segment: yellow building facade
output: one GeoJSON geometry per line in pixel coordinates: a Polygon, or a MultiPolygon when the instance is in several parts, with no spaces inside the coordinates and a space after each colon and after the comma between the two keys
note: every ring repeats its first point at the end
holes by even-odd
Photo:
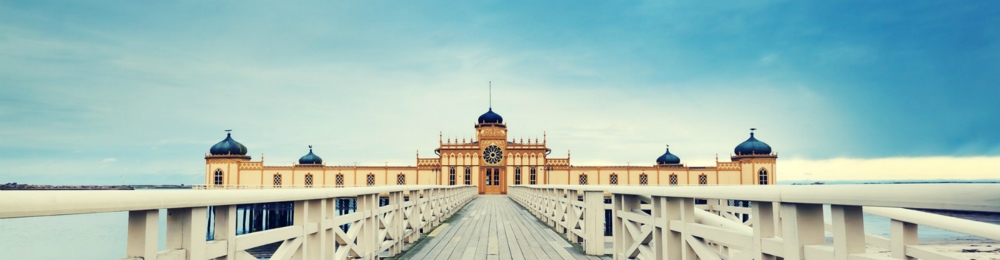
{"type": "Polygon", "coordinates": [[[765,185],[776,183],[776,153],[772,153],[769,145],[756,139],[751,128],[750,138],[735,148],[730,162],[716,162],[715,166],[687,166],[668,150],[648,166],[575,166],[571,164],[569,153],[566,158],[550,158],[545,134],[541,140],[508,140],[508,129],[501,116],[490,109],[479,117],[475,126],[476,138],[471,140],[444,140],[439,134],[439,144],[434,157],[422,158],[417,154],[416,166],[340,166],[326,165],[321,158],[310,150],[298,163],[290,166],[265,166],[263,160],[252,161],[244,145],[234,140],[230,134],[223,140],[213,146],[206,156],[206,186],[229,187],[289,188],[344,187],[387,185],[476,185],[481,194],[506,194],[508,185],[553,184],[598,185],[765,185]]]}

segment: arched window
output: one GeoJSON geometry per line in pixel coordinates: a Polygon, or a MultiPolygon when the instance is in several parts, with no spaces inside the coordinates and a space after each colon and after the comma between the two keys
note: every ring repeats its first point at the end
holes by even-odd
{"type": "Polygon", "coordinates": [[[700,176],[699,174],[699,185],[707,185],[707,176],[705,174],[701,174],[700,176]]]}
{"type": "Polygon", "coordinates": [[[759,172],[759,184],[762,185],[767,185],[769,184],[768,179],[767,170],[765,169],[761,169],[759,172]]]}
{"type": "Polygon", "coordinates": [[[515,180],[514,178],[515,185],[521,185],[521,169],[520,167],[516,167],[515,170],[515,180]]]}
{"type": "Polygon", "coordinates": [[[309,173],[305,175],[305,185],[307,188],[311,188],[313,185],[313,175],[310,173],[309,173]]]}
{"type": "Polygon", "coordinates": [[[648,185],[648,175],[644,173],[641,173],[639,176],[639,181],[640,185],[648,185]]]}
{"type": "Polygon", "coordinates": [[[282,184],[282,177],[279,173],[275,173],[273,176],[273,187],[276,188],[280,188],[282,184]]]}
{"type": "Polygon", "coordinates": [[[579,184],[582,185],[587,185],[588,183],[587,175],[585,173],[581,173],[579,176],[579,184]]]}
{"type": "Polygon", "coordinates": [[[535,167],[531,167],[530,169],[529,178],[529,184],[531,185],[535,185],[536,183],[536,169],[535,167]]]}
{"type": "Polygon", "coordinates": [[[367,185],[370,186],[374,186],[375,184],[375,178],[374,174],[370,173],[367,176],[367,185]]]}
{"type": "Polygon", "coordinates": [[[343,174],[338,173],[335,178],[335,183],[336,187],[341,188],[344,186],[344,178],[343,174]]]}
{"type": "Polygon", "coordinates": [[[612,173],[610,176],[610,184],[613,185],[618,185],[618,175],[616,173],[612,173]]]}
{"type": "Polygon", "coordinates": [[[450,167],[449,174],[449,185],[455,185],[456,183],[455,169],[454,167],[450,167]]]}
{"type": "Polygon", "coordinates": [[[221,169],[217,169],[214,173],[214,185],[223,185],[223,172],[221,169]]]}
{"type": "Polygon", "coordinates": [[[400,185],[406,185],[406,179],[404,174],[403,173],[399,173],[397,176],[397,184],[400,185]]]}
{"type": "Polygon", "coordinates": [[[471,185],[471,168],[469,167],[465,167],[464,182],[465,185],[471,185]]]}
{"type": "Polygon", "coordinates": [[[675,174],[670,174],[669,177],[669,184],[672,185],[677,185],[678,183],[678,176],[675,174]]]}

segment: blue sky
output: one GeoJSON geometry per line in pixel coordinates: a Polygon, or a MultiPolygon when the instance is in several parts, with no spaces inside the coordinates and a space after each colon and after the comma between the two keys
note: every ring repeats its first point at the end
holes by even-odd
{"type": "MultiPolygon", "coordinates": [[[[416,151],[431,157],[439,132],[454,138],[471,137],[474,120],[488,108],[487,81],[493,81],[493,108],[506,118],[512,138],[533,138],[546,132],[555,158],[571,150],[576,165],[651,165],[666,144],[689,165],[711,165],[717,153],[724,161],[752,126],[779,154],[779,173],[791,179],[838,179],[860,160],[884,166],[932,161],[947,164],[971,164],[975,167],[946,175],[956,178],[995,178],[1000,175],[1000,108],[1000,19],[996,2],[904,1],[848,1],[826,2],[772,1],[697,3],[662,1],[638,2],[581,1],[544,2],[323,2],[251,5],[244,2],[182,2],[160,3],[101,1],[73,2],[0,1],[0,182],[79,184],[196,182],[202,179],[204,153],[231,128],[257,161],[263,152],[266,165],[289,165],[312,146],[330,165],[413,165],[416,151]]],[[[871,174],[851,175],[851,179],[880,178],[871,174]]]]}

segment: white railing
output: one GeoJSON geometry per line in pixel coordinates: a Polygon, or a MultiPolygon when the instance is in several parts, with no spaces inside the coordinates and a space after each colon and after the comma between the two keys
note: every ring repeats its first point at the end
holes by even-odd
{"type": "Polygon", "coordinates": [[[992,240],[1000,240],[1000,225],[962,219],[908,209],[923,209],[1000,212],[1000,184],[915,184],[911,185],[834,185],[778,186],[629,187],[584,185],[549,185],[513,186],[508,190],[511,197],[541,220],[565,235],[570,240],[581,244],[588,255],[613,254],[615,259],[922,259],[965,259],[960,256],[917,244],[917,226],[928,226],[992,240]],[[864,213],[889,218],[891,234],[888,238],[864,233],[864,213]],[[612,237],[604,237],[605,209],[612,211],[612,237]],[[728,200],[749,201],[751,208],[724,205],[728,200]],[[883,248],[888,254],[868,253],[865,246],[883,248]],[[605,248],[605,242],[611,242],[614,248],[605,248]],[[696,200],[704,200],[706,204],[696,205],[696,200]],[[831,218],[828,224],[824,219],[824,213],[831,218]],[[604,204],[605,197],[610,198],[611,204],[604,204]],[[833,234],[829,243],[826,233],[833,234]]]}
{"type": "Polygon", "coordinates": [[[384,255],[392,256],[400,253],[404,245],[412,243],[477,196],[476,186],[424,186],[413,185],[326,189],[210,190],[69,191],[0,191],[0,219],[90,213],[129,211],[127,255],[128,259],[255,259],[244,250],[268,244],[282,242],[271,259],[374,259],[384,255]],[[236,236],[236,205],[270,202],[294,202],[293,224],[288,226],[236,236]],[[167,209],[166,250],[157,252],[159,209],[167,209]],[[356,212],[344,215],[334,215],[335,199],[356,198],[356,212]],[[215,239],[207,242],[208,206],[214,208],[215,226],[215,239]],[[388,205],[379,207],[379,197],[388,197],[388,205]],[[339,227],[345,224],[351,225],[346,232],[339,227]]]}

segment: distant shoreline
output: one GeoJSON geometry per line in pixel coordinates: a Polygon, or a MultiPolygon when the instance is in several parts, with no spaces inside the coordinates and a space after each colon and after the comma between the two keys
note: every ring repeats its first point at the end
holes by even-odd
{"type": "Polygon", "coordinates": [[[41,191],[48,190],[125,190],[148,189],[190,189],[192,186],[183,184],[177,185],[37,185],[27,184],[7,183],[9,184],[0,185],[0,190],[37,190],[41,191]]]}

